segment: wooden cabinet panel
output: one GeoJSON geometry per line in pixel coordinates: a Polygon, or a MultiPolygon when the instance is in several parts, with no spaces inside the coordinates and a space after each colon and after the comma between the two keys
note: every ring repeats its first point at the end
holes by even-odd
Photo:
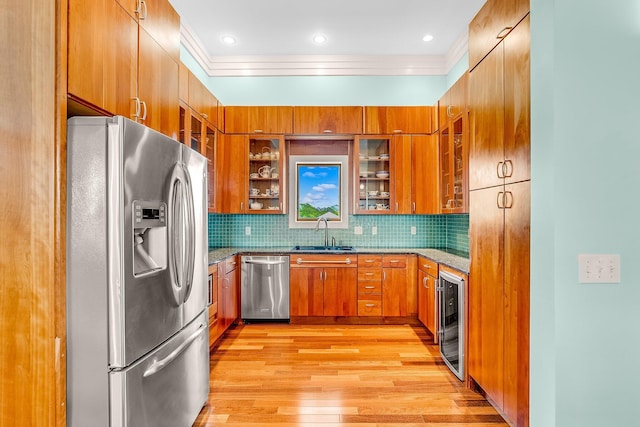
{"type": "Polygon", "coordinates": [[[412,184],[411,155],[412,151],[411,146],[412,140],[412,136],[408,135],[394,135],[392,141],[392,158],[394,162],[394,180],[393,185],[395,196],[395,206],[391,206],[391,211],[397,214],[412,214],[412,184]]]}
{"type": "Polygon", "coordinates": [[[407,305],[407,295],[406,270],[401,268],[383,268],[382,296],[382,308],[383,316],[405,316],[408,314],[407,305]]]}
{"type": "Polygon", "coordinates": [[[138,6],[138,4],[140,0],[116,0],[119,5],[133,18],[137,21],[137,13],[136,13],[138,6]]]}
{"type": "Polygon", "coordinates": [[[188,103],[190,107],[198,112],[202,117],[205,120],[217,127],[217,123],[218,115],[217,111],[218,107],[218,103],[215,97],[208,89],[193,73],[189,72],[188,75],[188,103]]]}
{"type": "Polygon", "coordinates": [[[324,307],[323,312],[324,316],[353,316],[357,315],[358,308],[357,281],[357,269],[348,267],[336,267],[330,268],[328,267],[324,269],[324,291],[323,295],[324,307]]]}
{"type": "Polygon", "coordinates": [[[505,316],[504,297],[504,211],[497,209],[497,199],[502,196],[502,187],[470,191],[471,204],[470,243],[471,262],[470,277],[478,279],[469,288],[469,340],[468,359],[469,373],[498,407],[502,408],[504,400],[504,320],[505,316]],[[483,257],[482,254],[491,254],[490,259],[483,257]]]}
{"type": "Polygon", "coordinates": [[[179,127],[178,63],[162,49],[146,31],[141,28],[139,32],[139,49],[138,58],[139,62],[138,89],[138,96],[146,105],[146,119],[140,121],[144,124],[177,140],[179,127]]]}
{"type": "Polygon", "coordinates": [[[382,255],[372,254],[362,254],[358,256],[358,266],[359,268],[363,267],[367,268],[374,267],[380,267],[382,264],[382,255]]]}
{"type": "Polygon", "coordinates": [[[245,213],[248,208],[245,204],[245,200],[247,200],[247,178],[246,167],[248,156],[246,149],[246,137],[241,135],[222,135],[216,146],[216,165],[218,170],[216,187],[220,196],[217,205],[217,211],[221,213],[245,213]]]}
{"type": "Polygon", "coordinates": [[[218,269],[218,331],[220,335],[238,318],[238,302],[239,270],[237,267],[237,257],[233,256],[226,259],[219,264],[218,269]]]}
{"type": "Polygon", "coordinates": [[[293,128],[294,133],[299,134],[362,134],[363,126],[363,107],[355,106],[337,107],[295,106],[293,110],[294,123],[293,128]]]}
{"type": "Polygon", "coordinates": [[[432,122],[433,112],[433,107],[429,106],[364,106],[364,134],[393,134],[397,133],[414,134],[429,134],[433,132],[433,126],[432,122]]]}
{"type": "Polygon", "coordinates": [[[254,133],[291,134],[293,131],[293,107],[285,106],[231,106],[225,108],[226,133],[254,133]]]}
{"type": "Polygon", "coordinates": [[[383,255],[382,266],[392,268],[406,268],[408,263],[408,255],[383,255]]]}
{"type": "Polygon", "coordinates": [[[437,341],[437,328],[436,287],[436,278],[430,275],[422,269],[418,269],[418,318],[427,329],[433,335],[435,343],[437,341]]]}
{"type": "Polygon", "coordinates": [[[504,57],[502,49],[494,49],[470,74],[470,97],[469,101],[471,138],[469,154],[469,169],[473,171],[469,176],[469,189],[473,190],[502,184],[503,180],[499,177],[497,169],[504,159],[504,98],[503,69],[504,57]]]}
{"type": "Polygon", "coordinates": [[[358,299],[358,316],[382,316],[382,304],[379,295],[377,299],[358,299]]]}
{"type": "Polygon", "coordinates": [[[504,157],[507,168],[505,182],[517,182],[530,179],[530,64],[529,45],[530,29],[529,16],[522,20],[504,40],[504,95],[505,99],[504,118],[505,127],[504,140],[504,157]]]}
{"type": "Polygon", "coordinates": [[[505,223],[504,234],[504,251],[505,255],[504,268],[504,292],[506,300],[505,307],[504,336],[505,343],[504,360],[505,365],[504,402],[504,412],[510,421],[519,426],[528,425],[529,379],[529,321],[530,315],[529,304],[530,262],[530,181],[506,185],[504,188],[509,208],[504,210],[505,223]]]}
{"type": "Polygon", "coordinates": [[[469,24],[469,69],[472,69],[508,34],[529,11],[530,7],[529,0],[488,0],[469,24]]]}
{"type": "Polygon", "coordinates": [[[218,268],[217,264],[208,266],[209,282],[209,300],[210,304],[208,308],[209,326],[209,344],[210,350],[213,346],[213,345],[219,336],[218,307],[218,268]]]}
{"type": "Polygon", "coordinates": [[[180,62],[179,65],[179,99],[188,105],[189,103],[189,79],[191,73],[184,63],[180,62]]]}
{"type": "Polygon", "coordinates": [[[171,5],[168,0],[139,0],[142,5],[138,8],[142,11],[138,15],[138,21],[140,25],[162,48],[173,60],[176,64],[180,62],[180,18],[178,14],[171,5]]]}
{"type": "Polygon", "coordinates": [[[290,316],[323,316],[324,310],[323,281],[323,268],[307,267],[301,268],[290,268],[290,316]]]}
{"type": "Polygon", "coordinates": [[[413,135],[411,142],[411,163],[410,167],[412,175],[411,177],[412,211],[413,214],[435,214],[439,213],[438,206],[438,156],[437,135],[429,135],[419,136],[413,135]]]}
{"type": "Polygon", "coordinates": [[[68,67],[68,93],[79,99],[111,113],[131,118],[132,110],[132,100],[137,94],[137,24],[118,3],[111,0],[99,0],[95,2],[88,2],[73,0],[69,2],[68,67]]]}
{"type": "Polygon", "coordinates": [[[103,59],[103,48],[106,43],[106,28],[111,22],[104,22],[104,17],[108,16],[106,10],[107,4],[112,0],[98,0],[91,2],[80,0],[68,0],[68,92],[90,103],[100,107],[104,106],[103,82],[104,78],[103,59]]]}

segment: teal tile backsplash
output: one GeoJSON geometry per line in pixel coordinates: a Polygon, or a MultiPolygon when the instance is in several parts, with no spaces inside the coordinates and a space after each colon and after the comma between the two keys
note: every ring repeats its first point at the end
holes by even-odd
{"type": "MultiPolygon", "coordinates": [[[[391,248],[414,248],[421,247],[454,249],[468,255],[469,249],[468,228],[469,224],[468,215],[350,215],[348,229],[329,229],[329,236],[335,238],[338,244],[360,247],[391,248]],[[362,226],[363,235],[354,234],[354,226],[362,226]],[[416,226],[416,234],[412,236],[411,231],[412,226],[416,226]],[[377,226],[377,234],[372,236],[372,229],[377,226]]],[[[312,229],[289,229],[287,215],[243,215],[209,214],[208,221],[209,248],[228,247],[283,247],[299,245],[322,245],[324,241],[324,232],[322,224],[320,232],[316,232],[312,229]],[[246,227],[250,227],[251,235],[245,235],[246,227]]]]}

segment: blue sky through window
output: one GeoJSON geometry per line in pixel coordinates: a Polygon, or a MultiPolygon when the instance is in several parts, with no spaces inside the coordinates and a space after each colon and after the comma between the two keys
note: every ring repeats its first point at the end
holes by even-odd
{"type": "Polygon", "coordinates": [[[328,220],[340,218],[340,164],[328,164],[324,165],[312,164],[297,164],[298,187],[297,214],[298,218],[302,220],[309,219],[316,219],[323,214],[328,220]]]}

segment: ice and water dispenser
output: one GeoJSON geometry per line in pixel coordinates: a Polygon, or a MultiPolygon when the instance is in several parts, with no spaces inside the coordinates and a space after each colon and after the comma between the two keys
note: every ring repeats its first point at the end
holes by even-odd
{"type": "Polygon", "coordinates": [[[166,203],[159,201],[141,201],[137,200],[133,202],[133,241],[134,249],[133,253],[134,261],[133,265],[134,271],[134,276],[140,276],[167,268],[167,242],[168,236],[166,224],[167,215],[167,210],[166,203]]]}

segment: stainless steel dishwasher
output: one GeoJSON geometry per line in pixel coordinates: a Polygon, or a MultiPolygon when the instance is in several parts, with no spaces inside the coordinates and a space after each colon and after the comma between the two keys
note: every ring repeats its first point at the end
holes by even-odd
{"type": "Polygon", "coordinates": [[[286,321],[290,320],[289,303],[289,256],[273,256],[253,255],[241,257],[241,317],[244,322],[275,320],[286,321]]]}

